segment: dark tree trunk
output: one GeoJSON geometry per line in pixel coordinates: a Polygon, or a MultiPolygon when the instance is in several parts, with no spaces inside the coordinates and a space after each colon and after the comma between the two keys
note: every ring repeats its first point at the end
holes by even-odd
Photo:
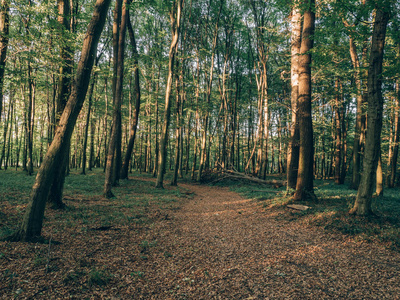
{"type": "Polygon", "coordinates": [[[112,127],[107,156],[106,170],[105,174],[104,195],[109,198],[114,196],[111,190],[112,186],[117,183],[117,178],[115,178],[115,174],[116,170],[120,171],[118,156],[118,149],[121,150],[120,146],[121,138],[121,109],[123,97],[123,83],[124,61],[125,40],[125,36],[127,24],[127,12],[129,8],[127,7],[128,1],[124,0],[122,11],[121,23],[119,35],[118,49],[117,68],[116,79],[116,83],[114,91],[114,106],[112,127]]]}
{"type": "Polygon", "coordinates": [[[389,18],[389,12],[385,11],[382,7],[377,7],[372,38],[371,50],[367,84],[368,88],[368,101],[367,128],[363,166],[363,171],[355,203],[353,207],[350,211],[351,214],[364,215],[372,214],[372,209],[371,204],[374,184],[376,179],[376,173],[379,157],[381,136],[383,104],[382,89],[382,69],[386,29],[389,18]]]}
{"type": "Polygon", "coordinates": [[[85,124],[83,141],[82,158],[82,169],[81,174],[84,175],[86,174],[86,165],[87,155],[86,151],[87,147],[88,135],[90,124],[90,120],[92,107],[92,103],[94,87],[96,83],[96,73],[94,73],[93,76],[92,82],[89,89],[88,102],[88,109],[86,117],[86,121],[85,124]]]}
{"type": "MultiPolygon", "coordinates": [[[[396,176],[397,168],[397,164],[399,148],[400,132],[400,115],[399,111],[400,103],[400,80],[397,80],[396,84],[395,105],[394,122],[393,145],[392,152],[389,158],[389,170],[388,183],[387,183],[389,188],[393,188],[395,185],[396,176]]],[[[399,55],[400,53],[400,44],[399,46],[399,55]]]]}
{"type": "Polygon", "coordinates": [[[137,131],[137,126],[139,117],[141,97],[139,77],[138,54],[137,49],[136,42],[133,29],[128,14],[128,24],[127,22],[129,36],[130,38],[134,61],[134,96],[135,106],[133,111],[133,115],[131,120],[131,124],[128,143],[121,171],[120,179],[124,179],[128,178],[129,164],[131,159],[137,131]]]}
{"type": "Polygon", "coordinates": [[[2,109],[3,97],[3,91],[4,77],[6,61],[7,53],[9,38],[9,12],[10,0],[1,0],[0,13],[0,122],[1,120],[2,109]]]}

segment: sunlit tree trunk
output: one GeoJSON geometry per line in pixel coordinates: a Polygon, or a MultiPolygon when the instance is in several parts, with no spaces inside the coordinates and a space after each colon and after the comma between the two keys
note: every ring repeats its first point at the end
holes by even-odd
{"type": "Polygon", "coordinates": [[[376,12],[373,31],[367,84],[368,88],[368,101],[367,128],[363,166],[363,171],[355,203],[353,207],[350,211],[351,214],[364,215],[368,215],[372,213],[371,203],[374,185],[376,178],[376,173],[379,157],[381,138],[383,103],[382,90],[382,69],[386,29],[389,18],[389,12],[384,10],[385,7],[377,7],[376,12]]]}
{"type": "Polygon", "coordinates": [[[32,241],[41,235],[45,206],[53,179],[56,174],[56,170],[60,162],[67,153],[74,127],[85,98],[89,83],[90,77],[98,42],[104,25],[110,0],[98,0],[95,5],[93,16],[88,27],[81,53],[81,58],[78,64],[77,69],[76,76],[69,99],[62,115],[53,140],[48,150],[41,166],[37,174],[36,179],[31,192],[30,201],[26,210],[23,221],[20,226],[18,231],[9,239],[13,240],[32,241]]]}
{"type": "Polygon", "coordinates": [[[291,40],[291,115],[290,136],[287,153],[287,190],[292,189],[293,191],[296,187],[298,169],[299,151],[299,134],[298,111],[298,99],[299,77],[298,69],[299,67],[299,57],[301,42],[301,33],[302,25],[300,9],[298,8],[293,8],[292,11],[291,21],[292,25],[291,40]]]}
{"type": "Polygon", "coordinates": [[[311,51],[313,47],[315,24],[315,4],[314,0],[310,0],[308,8],[303,14],[303,25],[301,45],[299,59],[299,86],[298,109],[300,140],[299,161],[299,165],[296,189],[294,200],[303,200],[309,198],[315,198],[313,190],[313,160],[314,156],[313,135],[313,131],[311,111],[311,95],[312,91],[311,84],[311,51]]]}

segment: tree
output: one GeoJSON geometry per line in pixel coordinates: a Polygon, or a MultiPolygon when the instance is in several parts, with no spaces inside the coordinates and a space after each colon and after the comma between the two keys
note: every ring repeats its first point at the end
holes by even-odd
{"type": "Polygon", "coordinates": [[[175,57],[178,45],[181,21],[182,10],[183,8],[184,0],[174,0],[174,1],[169,13],[170,17],[171,25],[172,37],[169,54],[168,76],[166,85],[165,102],[164,121],[162,129],[160,142],[160,146],[158,154],[158,166],[156,188],[163,188],[163,181],[166,163],[167,155],[167,148],[168,134],[170,119],[171,104],[170,102],[172,87],[173,76],[175,61],[175,57]]]}
{"type": "Polygon", "coordinates": [[[81,57],[77,67],[76,76],[68,101],[62,115],[53,140],[45,156],[42,164],[37,174],[35,182],[31,192],[30,201],[19,229],[10,239],[16,241],[33,241],[41,235],[45,206],[50,190],[50,185],[56,173],[60,163],[68,152],[70,141],[78,115],[82,108],[88,88],[90,77],[99,39],[103,29],[109,5],[112,0],[97,0],[91,21],[90,21],[83,44],[81,53],[81,57]]]}
{"type": "Polygon", "coordinates": [[[127,7],[128,1],[124,0],[123,4],[117,51],[117,64],[113,68],[117,67],[116,77],[114,92],[114,103],[113,120],[107,158],[106,172],[104,188],[104,195],[109,198],[114,196],[111,190],[113,184],[117,178],[113,178],[114,172],[118,172],[118,176],[119,178],[120,162],[117,157],[121,155],[116,153],[120,151],[121,129],[121,109],[123,97],[123,85],[124,63],[125,41],[128,14],[127,12],[129,8],[127,7]]]}
{"type": "Polygon", "coordinates": [[[367,130],[363,166],[363,171],[354,207],[350,210],[350,214],[363,215],[367,215],[372,214],[372,209],[371,204],[373,189],[376,178],[376,172],[380,153],[381,143],[382,114],[383,110],[382,83],[382,69],[386,30],[389,19],[389,6],[375,4],[375,17],[372,37],[371,52],[369,61],[368,78],[367,84],[368,90],[367,130]]]}
{"type": "Polygon", "coordinates": [[[298,99],[299,71],[298,73],[299,56],[301,44],[301,30],[302,26],[300,9],[297,6],[292,9],[291,23],[292,27],[291,38],[291,117],[290,138],[288,146],[287,161],[287,189],[295,189],[296,187],[298,169],[299,155],[299,134],[298,111],[298,99]]]}
{"type": "Polygon", "coordinates": [[[312,50],[314,41],[315,19],[315,0],[307,1],[307,8],[303,14],[303,26],[299,59],[299,84],[298,107],[300,142],[298,175],[294,200],[301,200],[315,197],[313,190],[313,163],[314,157],[313,134],[311,103],[311,55],[310,51],[312,50]]]}
{"type": "MultiPolygon", "coordinates": [[[[57,19],[59,27],[59,34],[61,43],[60,48],[60,52],[61,64],[59,70],[58,86],[55,113],[55,124],[58,124],[66,104],[71,91],[71,82],[73,67],[73,52],[70,45],[70,41],[68,35],[71,29],[70,17],[71,13],[70,2],[69,0],[57,0],[58,8],[58,14],[57,19]]],[[[62,200],[64,182],[68,163],[69,152],[64,158],[59,167],[57,173],[54,177],[49,196],[48,202],[52,204],[53,208],[61,209],[65,206],[62,200]]]]}
{"type": "Polygon", "coordinates": [[[120,178],[124,179],[128,178],[129,162],[130,162],[134,145],[136,136],[140,110],[141,98],[140,86],[139,71],[138,54],[136,42],[133,29],[130,20],[128,13],[127,19],[128,23],[127,24],[128,31],[131,42],[131,46],[133,54],[134,72],[134,108],[130,126],[129,139],[123,163],[122,165],[120,178]]]}
{"type": "Polygon", "coordinates": [[[2,110],[3,96],[3,91],[4,77],[6,61],[8,44],[9,38],[9,10],[10,0],[1,0],[0,15],[0,121],[1,119],[2,110]]]}

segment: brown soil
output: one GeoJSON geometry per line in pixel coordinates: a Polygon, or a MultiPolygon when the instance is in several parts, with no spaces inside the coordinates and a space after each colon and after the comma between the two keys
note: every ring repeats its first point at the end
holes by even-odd
{"type": "Polygon", "coordinates": [[[400,254],[377,244],[360,242],[345,236],[323,232],[322,229],[306,227],[282,218],[283,211],[265,209],[253,201],[245,199],[226,188],[180,184],[194,193],[191,198],[185,199],[179,210],[163,211],[154,211],[153,225],[136,230],[133,226],[88,232],[84,234],[59,233],[54,239],[71,242],[51,246],[50,272],[44,265],[32,264],[33,253],[48,251],[48,245],[41,245],[1,242],[0,252],[13,254],[0,257],[2,276],[0,282],[0,298],[5,299],[19,298],[42,299],[255,299],[400,299],[400,254]],[[102,286],[87,284],[87,277],[79,275],[92,269],[94,265],[108,270],[112,275],[109,283],[102,286]]]}

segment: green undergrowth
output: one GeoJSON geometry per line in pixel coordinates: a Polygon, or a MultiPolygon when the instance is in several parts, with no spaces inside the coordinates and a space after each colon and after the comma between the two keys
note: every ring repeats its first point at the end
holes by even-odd
{"type": "Polygon", "coordinates": [[[330,181],[315,180],[315,193],[319,202],[295,202],[312,208],[304,211],[297,211],[287,208],[287,205],[292,203],[291,195],[287,194],[285,186],[278,189],[271,187],[252,184],[238,184],[238,182],[224,182],[223,185],[228,186],[234,191],[239,193],[247,198],[253,199],[268,210],[275,210],[279,212],[277,219],[284,221],[299,222],[307,226],[316,226],[330,232],[334,232],[352,236],[358,240],[383,243],[390,248],[400,251],[400,188],[386,189],[383,196],[379,197],[374,197],[372,205],[375,215],[367,217],[353,216],[348,213],[350,209],[353,205],[357,194],[356,190],[349,189],[348,185],[337,185],[330,181]]]}
{"type": "MultiPolygon", "coordinates": [[[[165,189],[155,189],[155,184],[144,177],[144,179],[138,179],[139,174],[129,174],[135,178],[127,180],[120,180],[119,186],[113,188],[114,198],[108,199],[102,196],[104,180],[104,173],[99,168],[82,175],[77,171],[72,170],[71,174],[65,179],[64,197],[65,209],[61,211],[48,209],[45,214],[44,226],[51,226],[53,234],[68,229],[73,229],[72,235],[92,230],[115,229],[122,226],[132,226],[139,228],[150,225],[154,220],[155,216],[160,217],[168,214],[168,210],[174,210],[179,209],[180,199],[188,196],[184,187],[170,187],[166,181],[165,189]]],[[[0,238],[4,238],[16,230],[25,210],[31,189],[34,182],[35,176],[29,176],[23,171],[6,170],[0,172],[0,238]]]]}

